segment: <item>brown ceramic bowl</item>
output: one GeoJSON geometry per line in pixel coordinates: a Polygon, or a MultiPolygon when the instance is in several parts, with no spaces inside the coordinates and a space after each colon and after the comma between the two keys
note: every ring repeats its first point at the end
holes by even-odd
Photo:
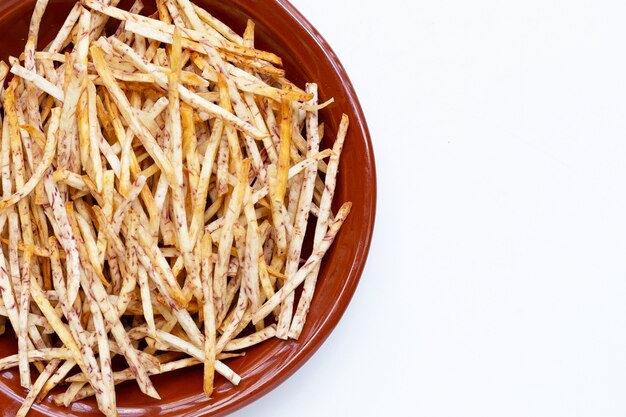
{"type": "MultiPolygon", "coordinates": [[[[376,199],[375,165],[368,129],[356,95],[345,71],[330,47],[305,18],[286,0],[195,0],[242,34],[247,18],[255,20],[257,31],[257,47],[274,52],[283,58],[288,77],[302,87],[306,81],[318,82],[320,91],[320,102],[334,96],[335,104],[322,111],[321,117],[333,137],[343,111],[350,116],[351,125],[341,161],[335,201],[338,205],[345,201],[353,201],[352,212],[323,262],[317,289],[304,331],[299,341],[270,340],[247,351],[246,356],[229,361],[229,365],[243,377],[241,384],[236,388],[218,376],[214,397],[209,400],[202,393],[202,367],[154,377],[155,385],[162,397],[160,402],[141,394],[135,383],[129,382],[118,387],[118,408],[121,416],[222,416],[247,404],[273,389],[292,374],[316,351],[336,325],[346,308],[355,290],[365,263],[373,231],[376,199]]],[[[0,57],[6,60],[8,55],[18,56],[23,48],[34,0],[0,0],[0,29],[2,33],[0,57]]],[[[14,415],[26,393],[20,386],[17,371],[0,372],[0,412],[2,416],[14,415]]],[[[40,35],[40,48],[53,38],[73,3],[69,0],[51,0],[44,17],[40,35]]],[[[30,416],[99,416],[94,400],[84,400],[65,410],[47,401],[33,407],[30,416]]],[[[0,357],[15,353],[17,344],[12,333],[0,338],[0,357]]],[[[148,8],[154,2],[144,1],[148,8]]],[[[128,6],[127,2],[122,2],[121,7],[128,6]]]]}

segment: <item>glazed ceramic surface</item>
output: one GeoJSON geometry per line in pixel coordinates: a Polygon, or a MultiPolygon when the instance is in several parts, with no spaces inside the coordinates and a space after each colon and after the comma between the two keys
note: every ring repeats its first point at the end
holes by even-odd
{"type": "MultiPolygon", "coordinates": [[[[358,100],[346,73],[332,50],[312,26],[285,0],[197,0],[195,1],[242,34],[248,17],[256,22],[256,47],[276,53],[282,57],[288,78],[301,87],[308,81],[319,83],[320,103],[334,96],[336,103],[320,112],[321,119],[326,125],[325,148],[332,143],[342,112],[350,116],[350,129],[341,159],[335,202],[337,206],[346,201],[353,201],[352,212],[323,262],[315,296],[304,331],[298,341],[270,340],[248,350],[246,356],[228,361],[229,365],[243,377],[241,384],[236,388],[218,375],[213,399],[207,399],[202,392],[202,368],[198,367],[153,377],[153,381],[163,400],[158,401],[141,394],[135,383],[128,382],[118,386],[117,395],[120,416],[222,416],[239,408],[270,391],[294,372],[313,354],[334,328],[347,306],[355,290],[365,263],[373,231],[376,199],[375,165],[367,126],[358,100]]],[[[0,0],[0,27],[2,31],[0,57],[5,60],[9,55],[18,56],[23,49],[34,0],[0,0]]],[[[16,371],[0,372],[0,415],[13,416],[26,392],[19,385],[19,377],[16,371]]],[[[66,0],[51,0],[42,22],[39,47],[43,46],[53,38],[74,2],[66,0]]],[[[69,409],[57,407],[47,400],[35,406],[29,415],[34,417],[51,416],[99,416],[94,399],[88,399],[75,404],[69,409]]],[[[13,334],[9,332],[0,338],[0,357],[15,353],[17,348],[13,334]]],[[[147,0],[146,10],[154,9],[153,1],[147,0]]],[[[122,2],[121,7],[128,7],[128,2],[122,2]]]]}

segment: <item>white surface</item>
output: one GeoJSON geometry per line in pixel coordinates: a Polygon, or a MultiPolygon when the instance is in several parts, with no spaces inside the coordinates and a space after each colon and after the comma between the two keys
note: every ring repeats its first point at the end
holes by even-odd
{"type": "Polygon", "coordinates": [[[335,48],[352,78],[368,118],[376,153],[379,178],[379,201],[375,238],[362,282],[344,318],[323,347],[296,375],[270,394],[238,413],[237,417],[327,416],[524,417],[626,416],[626,98],[626,3],[622,1],[570,1],[538,0],[516,1],[384,1],[292,0],[335,48]]]}

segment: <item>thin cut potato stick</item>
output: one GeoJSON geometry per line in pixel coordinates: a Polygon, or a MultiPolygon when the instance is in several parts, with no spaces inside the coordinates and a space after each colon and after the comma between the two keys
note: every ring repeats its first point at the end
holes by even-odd
{"type": "Polygon", "coordinates": [[[287,185],[289,165],[289,152],[291,143],[292,129],[292,121],[293,109],[290,101],[284,99],[281,104],[280,144],[277,172],[277,184],[276,199],[282,201],[284,198],[287,185]]]}
{"type": "Polygon", "coordinates": [[[21,66],[16,64],[11,67],[11,73],[17,76],[22,78],[27,81],[32,83],[39,89],[45,92],[61,102],[63,102],[65,98],[63,90],[58,87],[49,81],[38,74],[30,71],[25,68],[21,66]]]}
{"type": "MultiPolygon", "coordinates": [[[[221,118],[226,122],[254,137],[261,139],[265,134],[248,123],[243,121],[220,107],[204,99],[197,94],[192,92],[185,87],[179,84],[178,87],[181,99],[190,106],[221,118]]],[[[114,48],[122,53],[126,54],[138,68],[145,72],[153,73],[156,81],[162,88],[166,88],[167,82],[167,77],[159,72],[153,72],[157,69],[153,65],[145,61],[126,45],[112,38],[111,42],[114,48]]]]}
{"type": "Polygon", "coordinates": [[[195,193],[198,185],[200,170],[200,163],[197,150],[197,139],[195,125],[193,119],[193,109],[187,105],[183,105],[181,108],[181,115],[183,142],[183,151],[187,163],[186,166],[192,195],[195,193]]]}
{"type": "Polygon", "coordinates": [[[204,218],[204,211],[206,204],[210,181],[210,177],[212,173],[217,150],[221,139],[224,124],[220,121],[216,121],[203,159],[202,166],[198,180],[197,188],[192,203],[192,220],[190,228],[190,236],[192,243],[195,243],[204,218]]]}
{"type": "MultiPolygon", "coordinates": [[[[84,0],[85,4],[92,9],[117,19],[126,21],[126,30],[137,32],[132,28],[141,27],[152,28],[155,35],[159,33],[160,41],[172,44],[172,39],[176,26],[167,24],[161,21],[130,13],[114,7],[105,6],[97,1],[93,0],[84,0]]],[[[203,41],[212,43],[225,50],[245,56],[262,59],[279,65],[283,62],[279,57],[272,53],[244,47],[230,42],[221,42],[216,38],[205,32],[201,32],[190,29],[186,29],[182,34],[185,39],[196,42],[203,41]]]]}
{"type": "Polygon", "coordinates": [[[97,114],[96,88],[91,82],[87,81],[87,94],[88,112],[89,134],[89,143],[90,169],[93,173],[93,179],[99,192],[102,192],[103,182],[103,171],[102,162],[100,157],[99,142],[100,135],[97,114]]]}
{"type": "MultiPolygon", "coordinates": [[[[49,348],[42,350],[29,350],[27,354],[29,361],[53,360],[58,359],[67,359],[73,357],[74,354],[66,348],[49,348]]],[[[16,354],[0,358],[0,371],[4,371],[18,366],[18,355],[16,354]]]]}
{"type": "MultiPolygon", "coordinates": [[[[100,372],[102,380],[102,384],[106,387],[102,396],[100,405],[105,413],[111,414],[115,414],[115,394],[112,374],[109,343],[102,314],[100,310],[98,301],[90,290],[86,294],[96,337],[100,359],[100,372]]],[[[79,243],[79,251],[85,274],[91,277],[91,281],[96,281],[92,274],[98,275],[99,269],[89,268],[90,264],[85,246],[81,238],[81,234],[73,207],[73,203],[68,202],[66,208],[71,227],[79,243]]],[[[99,280],[106,281],[104,278],[100,272],[99,280]]]]}
{"type": "Polygon", "coordinates": [[[237,276],[228,283],[226,294],[226,305],[232,305],[236,295],[238,293],[236,304],[229,312],[225,309],[217,317],[216,323],[220,324],[219,331],[221,334],[216,346],[217,352],[221,352],[226,343],[234,337],[243,319],[248,308],[248,291],[244,291],[248,281],[248,263],[246,258],[245,229],[238,221],[233,227],[233,234],[237,251],[236,253],[232,253],[238,260],[241,267],[237,274],[237,276]]]}
{"type": "Polygon", "coordinates": [[[63,343],[70,351],[73,356],[73,358],[81,367],[84,366],[81,353],[73,337],[59,318],[51,305],[46,298],[35,279],[31,283],[31,295],[38,306],[63,343]]]}
{"type": "MultiPolygon", "coordinates": [[[[231,126],[227,126],[225,131],[228,144],[228,149],[230,162],[234,167],[235,171],[239,171],[241,162],[243,158],[237,133],[231,126]]],[[[232,113],[232,105],[228,85],[225,78],[221,75],[218,78],[218,85],[220,96],[220,105],[230,113],[232,113]]]]}
{"type": "Polygon", "coordinates": [[[76,366],[76,362],[72,359],[68,359],[58,368],[56,370],[45,383],[41,389],[35,400],[37,403],[41,402],[46,395],[63,379],[64,379],[67,374],[76,366]]]}
{"type": "MultiPolygon", "coordinates": [[[[314,239],[314,248],[317,248],[321,244],[325,234],[331,221],[331,204],[333,199],[336,183],[336,177],[338,170],[338,166],[349,123],[349,118],[345,114],[342,118],[336,140],[333,149],[333,153],[328,164],[328,170],[326,174],[326,182],[322,199],[320,205],[314,239]]],[[[289,333],[289,337],[297,339],[302,331],[313,295],[319,271],[319,264],[313,270],[304,283],[302,295],[299,301],[289,333]]]]}
{"type": "Polygon", "coordinates": [[[209,12],[202,8],[194,4],[193,5],[194,9],[198,16],[202,20],[224,36],[227,39],[237,44],[242,45],[243,41],[242,37],[240,36],[229,27],[225,24],[212,16],[209,12]]]}
{"type": "Polygon", "coordinates": [[[49,362],[42,373],[38,377],[28,394],[22,403],[18,411],[15,416],[18,417],[25,417],[33,404],[37,396],[50,376],[54,373],[61,361],[58,359],[54,359],[49,362]]]}
{"type": "MultiPolygon", "coordinates": [[[[251,188],[248,186],[244,199],[244,212],[247,224],[246,239],[246,248],[245,252],[246,270],[245,279],[242,291],[246,292],[247,297],[250,302],[252,311],[256,311],[261,307],[260,290],[260,285],[259,264],[258,260],[260,255],[259,234],[259,228],[257,220],[257,216],[251,198],[251,188]]],[[[256,330],[261,330],[260,326],[256,330]]]]}
{"type": "MultiPolygon", "coordinates": [[[[161,341],[170,346],[182,351],[203,362],[204,362],[204,354],[203,350],[171,334],[158,330],[157,332],[157,336],[161,341]]],[[[220,361],[216,359],[215,364],[215,370],[227,379],[234,385],[238,385],[242,378],[234,372],[220,361]]]]}
{"type": "Polygon", "coordinates": [[[223,351],[232,351],[245,349],[260,343],[273,337],[276,335],[276,325],[271,325],[257,332],[247,336],[240,338],[231,340],[225,347],[223,351]]]}
{"type": "Polygon", "coordinates": [[[137,244],[135,236],[136,228],[136,222],[134,217],[132,217],[128,227],[129,233],[129,237],[125,243],[127,253],[126,257],[127,271],[125,278],[119,291],[119,296],[115,305],[115,309],[118,317],[121,317],[126,311],[134,294],[138,277],[137,268],[138,270],[138,263],[137,244]]]}
{"type": "Polygon", "coordinates": [[[119,205],[112,217],[112,221],[111,226],[114,231],[119,233],[122,223],[126,215],[131,208],[132,204],[137,198],[145,186],[146,180],[144,176],[140,174],[136,178],[131,190],[129,191],[128,196],[124,199],[123,203],[119,205]]]}
{"type": "MultiPolygon", "coordinates": [[[[326,149],[309,158],[305,159],[301,161],[289,168],[288,175],[288,180],[293,178],[304,170],[310,166],[320,162],[321,160],[333,155],[333,151],[329,149],[326,149]]],[[[258,190],[253,193],[252,197],[252,201],[256,203],[263,198],[268,195],[269,190],[269,186],[264,186],[258,190]]],[[[268,170],[273,166],[269,165],[268,170]]]]}
{"type": "Polygon", "coordinates": [[[63,104],[59,129],[58,145],[57,166],[63,169],[72,169],[73,161],[78,160],[75,158],[70,158],[74,150],[74,145],[76,129],[76,113],[79,99],[83,89],[82,82],[82,78],[87,69],[85,65],[79,62],[65,63],[67,70],[66,76],[67,84],[64,92],[65,96],[63,104]]]}
{"type": "MultiPolygon", "coordinates": [[[[33,253],[27,249],[22,270],[17,272],[21,277],[19,292],[19,326],[17,330],[18,342],[18,351],[20,355],[20,382],[23,388],[31,387],[30,371],[26,355],[28,331],[28,315],[30,304],[30,261],[33,253]]],[[[5,106],[6,116],[9,122],[11,154],[13,165],[13,171],[16,189],[20,189],[25,186],[24,179],[25,168],[23,159],[21,138],[18,123],[16,105],[14,96],[17,83],[13,82],[5,94],[5,106]]],[[[18,212],[23,232],[22,236],[27,246],[32,245],[33,237],[28,203],[23,200],[18,200],[18,212]]]]}
{"type": "Polygon", "coordinates": [[[284,203],[279,196],[277,174],[275,165],[269,165],[268,170],[269,188],[273,227],[275,232],[276,253],[277,253],[276,261],[273,260],[272,264],[274,265],[278,262],[278,269],[281,269],[287,249],[287,244],[286,227],[282,209],[284,207],[284,203]]]}
{"type": "MultiPolygon", "coordinates": [[[[301,192],[298,199],[297,209],[294,221],[294,229],[293,234],[288,251],[287,261],[285,269],[285,275],[290,278],[296,271],[300,262],[300,257],[312,201],[317,173],[317,166],[309,166],[304,173],[304,181],[301,192]]],[[[307,157],[311,157],[318,153],[320,140],[318,133],[318,117],[317,110],[306,114],[307,144],[308,144],[307,157]]],[[[281,307],[277,328],[276,337],[287,340],[293,312],[294,294],[292,293],[286,298],[281,307]]],[[[314,96],[308,104],[313,105],[317,104],[317,85],[311,83],[306,86],[307,92],[314,96]]]]}
{"type": "Polygon", "coordinates": [[[140,267],[137,271],[138,279],[140,290],[142,304],[145,318],[151,335],[155,335],[156,329],[154,319],[154,315],[152,306],[152,302],[149,284],[148,277],[147,273],[144,268],[140,267]]]}
{"type": "MultiPolygon", "coordinates": [[[[42,179],[46,170],[50,167],[54,158],[56,151],[57,135],[51,135],[46,142],[46,146],[44,150],[43,160],[39,164],[36,170],[28,181],[20,187],[19,191],[6,198],[0,199],[0,210],[3,210],[15,204],[29,194],[42,179]]],[[[41,135],[38,130],[31,126],[22,126],[31,136],[39,136],[41,135]]]]}
{"type": "Polygon", "coordinates": [[[163,152],[152,136],[143,125],[139,122],[134,114],[130,109],[130,105],[126,97],[113,78],[104,58],[102,51],[96,46],[91,46],[91,53],[97,70],[100,76],[106,84],[109,91],[116,102],[119,110],[133,131],[140,139],[143,143],[145,148],[159,166],[168,179],[175,186],[173,173],[171,165],[165,156],[163,152]]]}
{"type": "MultiPolygon", "coordinates": [[[[284,99],[293,100],[310,99],[309,95],[291,90],[282,89],[275,87],[269,85],[262,80],[257,78],[229,63],[225,61],[224,68],[236,87],[246,93],[250,93],[278,101],[284,99]]],[[[213,82],[217,81],[219,74],[207,60],[199,54],[196,53],[192,55],[192,61],[202,72],[202,76],[208,80],[213,82]]],[[[226,59],[230,59],[227,54],[226,59]]]]}
{"type": "Polygon", "coordinates": [[[194,279],[198,277],[197,267],[192,253],[194,244],[190,241],[187,221],[187,217],[182,187],[183,181],[183,174],[182,129],[180,111],[179,91],[176,87],[179,81],[182,49],[179,30],[175,30],[173,43],[170,54],[170,63],[171,69],[168,75],[168,84],[170,87],[168,92],[170,124],[171,122],[170,142],[171,156],[175,172],[176,182],[171,185],[172,202],[174,215],[179,241],[180,250],[181,250],[188,275],[187,283],[193,283],[194,279]]]}
{"type": "Polygon", "coordinates": [[[77,2],[72,9],[68,15],[65,21],[54,40],[50,43],[46,49],[47,52],[56,53],[60,52],[66,45],[66,42],[69,36],[71,31],[80,17],[82,6],[77,2]]]}
{"type": "MultiPolygon", "coordinates": [[[[109,170],[103,173],[103,190],[102,194],[104,198],[104,204],[102,209],[106,217],[109,218],[112,216],[113,208],[113,197],[114,175],[113,171],[109,170]]],[[[98,236],[97,245],[99,256],[98,262],[103,267],[107,245],[106,234],[104,231],[99,231],[98,236]]]]}
{"type": "Polygon", "coordinates": [[[163,255],[154,247],[154,243],[150,240],[144,228],[139,228],[138,232],[138,241],[142,247],[146,256],[149,260],[149,265],[151,265],[159,271],[158,275],[163,279],[164,291],[167,295],[171,297],[174,303],[180,305],[184,305],[186,301],[182,293],[182,291],[178,283],[171,272],[169,264],[163,255]]]}
{"type": "Polygon", "coordinates": [[[105,290],[101,282],[97,280],[89,280],[81,278],[83,288],[90,288],[102,311],[102,313],[108,325],[112,326],[111,332],[121,349],[132,370],[140,388],[146,395],[159,399],[160,397],[151,382],[142,364],[140,363],[135,350],[131,345],[125,330],[123,326],[119,320],[115,311],[109,300],[105,290]]]}
{"type": "Polygon", "coordinates": [[[214,294],[216,310],[216,314],[218,317],[225,311],[226,307],[224,298],[226,294],[226,276],[230,254],[229,254],[233,239],[232,228],[236,219],[239,217],[247,184],[247,178],[250,162],[249,160],[245,160],[242,164],[238,176],[239,182],[235,188],[225,217],[224,226],[223,225],[218,250],[218,258],[214,273],[214,294]]]}
{"type": "Polygon", "coordinates": [[[286,281],[283,287],[254,314],[252,318],[253,323],[257,323],[264,318],[276,308],[292,292],[305,280],[307,276],[321,260],[333,241],[351,209],[351,203],[345,203],[339,211],[334,221],[330,226],[322,242],[313,254],[310,256],[306,262],[290,280],[286,281]]]}
{"type": "MultiPolygon", "coordinates": [[[[70,334],[66,337],[71,336],[79,350],[79,355],[74,357],[74,361],[78,364],[81,369],[89,378],[91,382],[96,385],[101,383],[102,376],[91,347],[87,342],[85,333],[79,319],[78,311],[69,304],[67,300],[67,291],[63,279],[63,275],[56,239],[50,236],[49,243],[51,254],[51,264],[52,276],[55,288],[59,296],[61,309],[68,322],[70,334]]],[[[106,395],[98,394],[97,399],[99,407],[104,413],[109,415],[114,412],[114,405],[106,395]]],[[[47,305],[47,300],[41,303],[47,305]]],[[[42,310],[48,310],[47,306],[42,310]]],[[[56,314],[54,311],[50,314],[56,314]]]]}
{"type": "Polygon", "coordinates": [[[210,234],[206,233],[203,238],[201,243],[202,263],[201,271],[202,275],[203,303],[204,321],[205,325],[204,366],[204,373],[203,388],[206,396],[210,397],[213,391],[214,371],[215,356],[216,354],[215,346],[216,340],[215,313],[213,291],[213,282],[211,278],[213,274],[213,264],[210,259],[212,252],[212,243],[210,234]]]}
{"type": "MultiPolygon", "coordinates": [[[[147,371],[152,375],[161,374],[174,371],[199,364],[200,360],[193,358],[187,358],[167,363],[161,366],[158,372],[151,369],[147,371]]],[[[126,369],[126,370],[115,372],[114,377],[115,384],[134,379],[130,369],[126,369]]],[[[76,401],[93,396],[95,392],[92,386],[81,387],[74,397],[76,401]]]]}

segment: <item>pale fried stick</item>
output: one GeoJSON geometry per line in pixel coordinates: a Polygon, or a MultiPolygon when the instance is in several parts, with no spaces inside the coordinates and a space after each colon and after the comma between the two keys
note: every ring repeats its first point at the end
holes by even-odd
{"type": "MultiPolygon", "coordinates": [[[[333,199],[336,183],[336,177],[341,153],[346,136],[349,122],[348,116],[344,115],[341,121],[333,149],[333,153],[328,164],[328,170],[326,174],[326,184],[320,205],[314,240],[314,249],[321,245],[331,220],[331,204],[333,199]]],[[[302,331],[314,292],[319,270],[319,264],[313,270],[307,278],[304,284],[302,294],[299,301],[289,333],[289,337],[297,339],[302,331]]]]}
{"type": "MultiPolygon", "coordinates": [[[[34,86],[47,93],[56,99],[64,102],[65,97],[62,89],[61,89],[43,77],[36,73],[28,70],[20,65],[16,64],[11,67],[10,72],[15,75],[35,85],[34,86]]],[[[26,85],[29,86],[28,82],[26,85]]]]}
{"type": "Polygon", "coordinates": [[[238,173],[238,183],[234,190],[229,206],[227,210],[218,248],[218,259],[215,267],[214,276],[214,292],[216,311],[216,316],[220,316],[227,307],[224,298],[226,294],[226,276],[230,254],[230,250],[233,238],[232,229],[235,221],[239,216],[242,207],[243,199],[247,185],[247,178],[250,162],[249,160],[244,160],[238,173]]]}
{"type": "MultiPolygon", "coordinates": [[[[57,136],[54,134],[48,137],[44,151],[43,159],[39,164],[29,180],[21,186],[17,192],[8,197],[3,198],[0,202],[0,210],[3,210],[17,203],[29,194],[42,179],[46,170],[50,167],[55,156],[56,150],[56,143],[57,136]]],[[[41,136],[38,130],[31,126],[21,126],[32,136],[41,136]]]]}
{"type": "Polygon", "coordinates": [[[257,332],[247,336],[240,338],[231,340],[225,347],[223,351],[232,351],[245,349],[260,343],[273,337],[276,335],[276,325],[271,325],[257,332]]]}
{"type": "Polygon", "coordinates": [[[214,367],[216,351],[215,347],[216,339],[216,323],[213,290],[213,282],[212,278],[213,272],[213,262],[210,260],[212,252],[212,243],[210,234],[206,233],[201,242],[202,266],[201,270],[202,276],[203,304],[204,321],[205,325],[204,366],[203,388],[206,396],[210,397],[213,391],[214,371],[214,367]]]}
{"type": "MultiPolygon", "coordinates": [[[[86,5],[92,9],[117,19],[126,21],[126,29],[137,34],[139,28],[147,28],[151,29],[152,36],[158,37],[158,41],[171,44],[174,31],[177,27],[158,20],[127,12],[118,8],[105,6],[100,2],[93,0],[83,0],[86,5]]],[[[244,56],[262,59],[279,65],[283,62],[279,57],[272,53],[244,47],[227,41],[221,41],[217,38],[209,34],[186,28],[182,34],[186,40],[196,42],[205,41],[230,52],[244,56]]],[[[193,45],[186,41],[185,48],[193,45]]],[[[144,32],[139,34],[145,36],[144,32]]]]}
{"type": "MultiPolygon", "coordinates": [[[[222,108],[204,99],[197,94],[192,92],[185,87],[179,84],[178,87],[181,99],[189,105],[197,109],[219,117],[228,123],[256,138],[260,139],[265,135],[261,131],[236,117],[222,108]]],[[[137,68],[145,72],[153,74],[158,85],[162,88],[167,88],[167,77],[156,70],[154,66],[138,55],[131,48],[115,39],[111,39],[111,43],[116,50],[126,55],[137,68]]]]}
{"type": "Polygon", "coordinates": [[[100,154],[100,143],[99,139],[101,135],[97,115],[97,109],[96,90],[95,85],[91,82],[87,80],[87,92],[89,135],[89,145],[90,163],[91,161],[90,169],[93,173],[93,179],[96,185],[97,190],[101,193],[103,185],[103,169],[100,154]]]}
{"type": "Polygon", "coordinates": [[[283,287],[256,312],[252,315],[252,322],[256,324],[270,313],[292,292],[305,280],[307,276],[321,260],[321,259],[329,248],[350,211],[352,203],[345,203],[341,208],[331,225],[322,242],[312,255],[308,258],[306,262],[290,280],[286,281],[283,287]]]}
{"type": "Polygon", "coordinates": [[[24,400],[15,416],[16,417],[25,417],[32,406],[36,398],[41,390],[48,379],[55,371],[61,362],[61,359],[53,359],[48,363],[43,371],[32,386],[29,392],[24,400]]]}
{"type": "MultiPolygon", "coordinates": [[[[30,271],[32,254],[32,250],[25,250],[23,269],[17,273],[22,276],[19,288],[19,325],[17,329],[18,341],[18,351],[20,355],[20,382],[23,387],[28,389],[31,385],[30,372],[27,359],[28,315],[30,304],[30,271]]],[[[15,94],[16,83],[13,81],[5,93],[5,110],[8,121],[13,168],[16,189],[20,189],[25,186],[24,177],[25,171],[21,139],[16,111],[15,94]]],[[[28,246],[33,244],[33,234],[30,217],[30,212],[27,201],[19,200],[18,205],[19,218],[22,226],[24,243],[28,246]]],[[[15,244],[15,254],[18,248],[15,244]]]]}
{"type": "MultiPolygon", "coordinates": [[[[29,361],[62,359],[67,359],[73,357],[74,353],[66,348],[48,348],[41,350],[30,350],[27,352],[29,361]]],[[[0,371],[4,371],[18,366],[18,355],[16,354],[0,358],[0,371]]]]}
{"type": "MultiPolygon", "coordinates": [[[[295,214],[293,235],[289,246],[285,274],[289,278],[297,271],[300,261],[300,257],[310,211],[317,172],[317,166],[309,166],[304,173],[304,180],[301,193],[298,199],[296,215],[295,214]]],[[[318,153],[320,139],[318,135],[318,118],[317,111],[307,112],[306,120],[307,138],[307,157],[311,157],[318,153]]],[[[292,292],[282,304],[278,322],[276,336],[282,339],[287,339],[293,312],[294,295],[292,292]]],[[[311,83],[306,85],[306,91],[312,94],[313,98],[307,103],[313,106],[317,104],[317,85],[311,83]]]]}
{"type": "Polygon", "coordinates": [[[131,109],[130,103],[123,92],[116,83],[107,65],[102,52],[97,46],[91,46],[91,54],[98,73],[105,83],[107,88],[121,113],[135,134],[142,142],[145,148],[172,184],[177,185],[172,167],[162,150],[148,131],[139,121],[131,109]]]}
{"type": "Polygon", "coordinates": [[[280,144],[277,172],[276,199],[283,202],[287,185],[289,165],[289,153],[291,144],[292,128],[292,121],[293,109],[290,101],[284,99],[281,104],[280,144]]]}

